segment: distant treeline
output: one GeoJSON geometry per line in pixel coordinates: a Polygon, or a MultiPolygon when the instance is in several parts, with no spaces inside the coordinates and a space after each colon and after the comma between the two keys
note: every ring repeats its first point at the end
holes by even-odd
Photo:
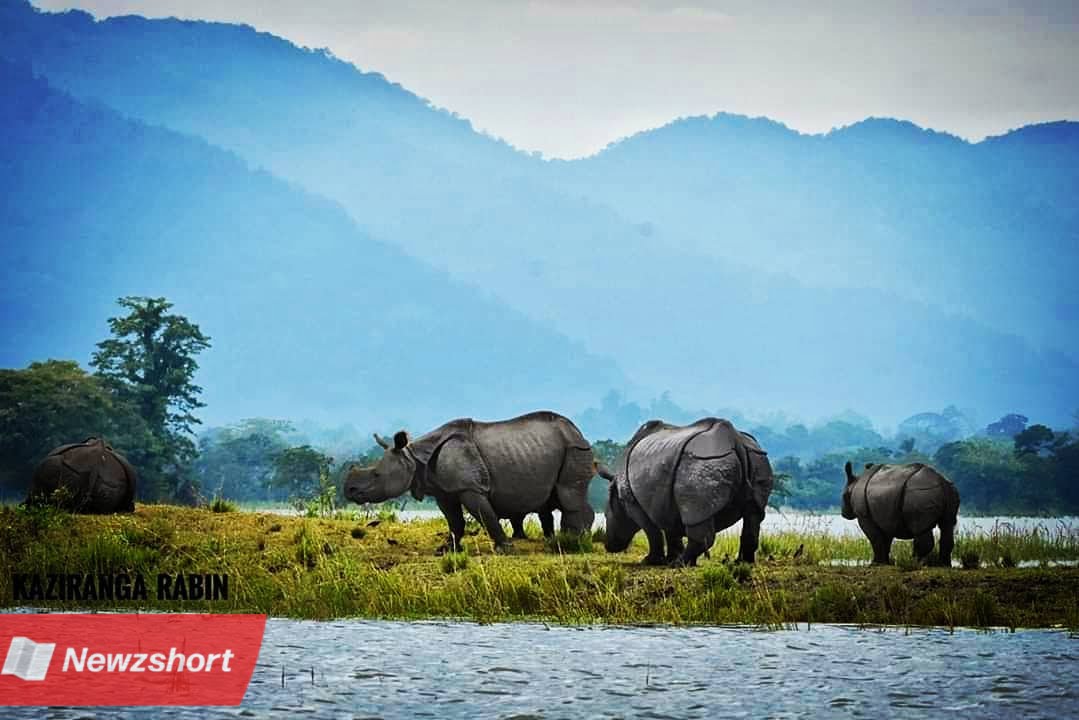
{"type": "MultiPolygon", "coordinates": [[[[8,501],[22,498],[34,465],[53,447],[94,436],[105,437],[140,470],[139,500],[191,503],[216,498],[245,501],[290,502],[309,512],[323,512],[340,504],[342,479],[351,464],[371,464],[382,454],[367,432],[348,425],[333,429],[259,417],[195,434],[201,389],[195,383],[196,355],[211,344],[194,323],[169,312],[171,304],[163,298],[120,298],[127,315],[108,319],[112,335],[98,344],[88,372],[73,361],[48,360],[20,370],[0,369],[0,497],[8,501]]],[[[915,415],[901,423],[893,436],[885,437],[863,416],[850,412],[810,427],[778,416],[755,423],[734,409],[689,411],[677,405],[665,394],[643,407],[611,391],[600,404],[575,418],[592,442],[597,459],[613,466],[640,421],[657,417],[680,425],[708,415],[724,416],[755,435],[769,454],[778,477],[773,503],[807,509],[836,508],[844,481],[844,462],[924,462],[936,465],[960,488],[964,510],[988,513],[1079,514],[1079,432],[1033,424],[1016,412],[980,429],[956,407],[915,415]]],[[[606,484],[597,478],[589,495],[595,508],[606,503],[606,484]]],[[[400,428],[379,428],[388,434],[400,428]]]]}
{"type": "MultiPolygon", "coordinates": [[[[342,479],[350,464],[372,464],[383,452],[370,439],[370,434],[348,425],[333,429],[275,419],[255,418],[201,432],[191,446],[154,432],[139,411],[139,406],[99,374],[88,373],[74,362],[52,360],[20,370],[0,370],[0,481],[4,500],[20,499],[34,464],[54,446],[102,434],[136,463],[143,480],[138,494],[142,501],[191,501],[217,497],[240,501],[307,504],[330,493],[339,505],[342,479]]],[[[972,433],[960,423],[952,409],[941,413],[925,413],[901,425],[895,436],[884,438],[856,416],[828,421],[811,429],[795,422],[782,431],[726,413],[754,433],[768,452],[779,480],[773,500],[778,505],[817,510],[836,508],[844,482],[844,462],[927,462],[941,469],[960,489],[964,510],[985,513],[1079,514],[1079,432],[1049,429],[1015,413],[972,433]],[[956,439],[957,426],[970,434],[956,439]]],[[[631,433],[623,433],[620,438],[592,440],[597,459],[613,466],[631,433]]],[[[601,509],[606,503],[606,484],[596,480],[589,495],[594,506],[601,509]]],[[[695,418],[678,409],[665,416],[673,422],[688,422],[695,418]]]]}

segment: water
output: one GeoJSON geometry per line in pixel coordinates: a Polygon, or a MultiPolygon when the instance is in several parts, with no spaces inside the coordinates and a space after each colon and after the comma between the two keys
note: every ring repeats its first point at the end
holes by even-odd
{"type": "MultiPolygon", "coordinates": [[[[780,511],[769,508],[761,530],[763,534],[784,532],[815,533],[837,536],[864,536],[856,521],[847,520],[837,513],[814,513],[786,508],[780,511]]],[[[971,535],[990,535],[997,531],[1009,530],[1028,532],[1036,529],[1044,533],[1050,533],[1062,528],[1074,528],[1079,525],[1079,517],[1073,516],[1052,517],[1012,516],[967,516],[960,512],[957,533],[971,535]]],[[[420,507],[398,511],[398,518],[404,521],[436,519],[444,517],[438,509],[420,507]]],[[[281,507],[261,511],[290,515],[297,514],[294,509],[281,507]]],[[[720,533],[734,535],[740,534],[741,521],[720,533]]],[[[605,519],[602,512],[596,512],[594,528],[604,527],[605,519]]],[[[560,519],[560,512],[554,511],[556,526],[560,519]]],[[[528,519],[538,523],[535,514],[528,519]]]]}
{"type": "Polygon", "coordinates": [[[1055,631],[992,632],[929,630],[867,630],[835,625],[767,633],[745,628],[574,628],[515,623],[480,626],[471,623],[354,621],[323,622],[271,619],[254,677],[241,708],[85,709],[5,709],[4,718],[159,718],[170,719],[303,717],[318,718],[663,718],[765,717],[776,718],[938,718],[955,712],[964,718],[1079,718],[1079,638],[1055,631]]]}

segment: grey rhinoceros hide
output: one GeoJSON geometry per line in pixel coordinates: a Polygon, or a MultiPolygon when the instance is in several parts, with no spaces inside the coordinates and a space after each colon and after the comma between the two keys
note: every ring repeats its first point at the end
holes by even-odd
{"type": "Polygon", "coordinates": [[[35,469],[27,499],[28,504],[55,503],[73,512],[98,513],[131,512],[134,508],[137,473],[124,456],[113,449],[103,439],[90,438],[83,442],[65,445],[52,450],[35,469]]]}
{"type": "Polygon", "coordinates": [[[916,463],[905,465],[874,465],[863,473],[853,484],[850,494],[851,503],[857,516],[871,519],[887,534],[897,538],[909,539],[931,530],[950,510],[948,505],[954,491],[952,484],[931,467],[916,463]]]}
{"type": "Polygon", "coordinates": [[[728,506],[740,488],[751,481],[755,471],[763,486],[754,490],[754,498],[763,495],[763,508],[771,489],[771,471],[765,455],[753,440],[754,454],[764,462],[748,459],[748,441],[727,421],[708,417],[692,425],[680,427],[659,423],[650,423],[640,429],[628,447],[618,474],[618,481],[628,487],[631,494],[620,493],[622,497],[632,497],[657,525],[667,528],[699,523],[713,516],[728,506]]]}
{"type": "Polygon", "coordinates": [[[740,432],[746,452],[746,457],[748,464],[750,488],[755,502],[762,511],[766,509],[771,492],[774,486],[774,474],[766,452],[762,449],[754,436],[745,432],[740,432]]]}
{"type": "Polygon", "coordinates": [[[468,419],[452,421],[412,442],[408,449],[427,470],[420,482],[420,492],[455,495],[471,490],[487,496],[493,509],[502,517],[540,510],[555,493],[561,507],[590,514],[586,499],[587,486],[593,474],[593,458],[590,444],[570,421],[554,413],[536,412],[507,421],[481,422],[468,419]]]}

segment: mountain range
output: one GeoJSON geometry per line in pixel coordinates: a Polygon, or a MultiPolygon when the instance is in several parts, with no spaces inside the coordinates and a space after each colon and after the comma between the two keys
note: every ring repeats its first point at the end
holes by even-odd
{"type": "Polygon", "coordinates": [[[1073,289],[1079,257],[1079,123],[1032,125],[976,144],[891,119],[872,119],[822,135],[802,135],[771,120],[728,115],[686,118],[614,143],[594,157],[550,162],[513,148],[379,75],[246,26],[126,17],[97,21],[83,12],[43,13],[21,0],[0,0],[0,57],[5,59],[3,129],[14,141],[0,150],[6,197],[0,210],[4,324],[15,341],[0,350],[0,364],[18,365],[47,356],[87,357],[119,294],[166,295],[215,339],[202,364],[208,417],[220,420],[257,415],[429,423],[452,416],[494,417],[537,406],[574,413],[612,388],[645,395],[668,391],[693,406],[785,411],[812,418],[853,407],[884,423],[954,402],[987,419],[1016,409],[1048,423],[1070,417],[1078,404],[1079,304],[1073,289]]]}

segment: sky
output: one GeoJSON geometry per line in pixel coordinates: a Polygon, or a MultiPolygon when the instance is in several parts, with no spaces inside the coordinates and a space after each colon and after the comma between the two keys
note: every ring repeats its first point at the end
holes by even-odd
{"type": "Polygon", "coordinates": [[[33,0],[37,7],[53,11],[77,7],[100,17],[129,14],[245,23],[311,48],[326,48],[365,71],[375,71],[521,149],[569,159],[595,153],[614,140],[687,116],[727,112],[770,117],[804,133],[820,133],[872,116],[900,118],[975,141],[1030,123],[1079,117],[1079,1],[963,0],[888,2],[816,0],[659,3],[654,1],[466,0],[422,2],[414,0],[331,0],[304,2],[274,0],[33,0]]]}

